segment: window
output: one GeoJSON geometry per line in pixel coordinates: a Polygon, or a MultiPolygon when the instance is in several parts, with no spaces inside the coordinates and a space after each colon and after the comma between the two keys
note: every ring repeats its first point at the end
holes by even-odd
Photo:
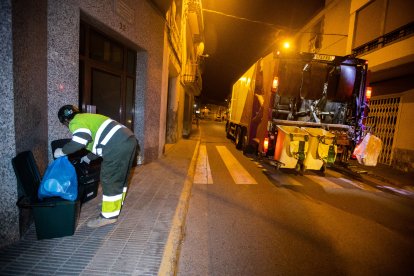
{"type": "Polygon", "coordinates": [[[355,48],[364,44],[381,36],[382,34],[382,30],[383,14],[386,0],[377,0],[372,2],[357,12],[356,21],[356,26],[354,44],[354,48],[355,48]]]}
{"type": "Polygon", "coordinates": [[[79,105],[84,112],[88,110],[88,105],[96,106],[96,112],[107,116],[118,121],[133,130],[135,84],[136,78],[136,51],[127,47],[121,43],[96,30],[85,22],[81,22],[80,34],[79,63],[80,67],[79,76],[80,101],[79,105]]]}

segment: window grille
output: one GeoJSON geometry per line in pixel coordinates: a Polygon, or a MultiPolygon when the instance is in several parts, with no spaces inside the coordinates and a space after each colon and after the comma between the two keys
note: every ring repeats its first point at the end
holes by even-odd
{"type": "Polygon", "coordinates": [[[367,130],[381,139],[383,144],[382,150],[379,156],[378,161],[380,163],[388,165],[391,165],[393,152],[393,146],[394,138],[397,126],[397,122],[400,108],[401,96],[391,95],[390,96],[376,97],[372,97],[369,104],[369,111],[368,116],[366,120],[366,124],[367,130]]]}

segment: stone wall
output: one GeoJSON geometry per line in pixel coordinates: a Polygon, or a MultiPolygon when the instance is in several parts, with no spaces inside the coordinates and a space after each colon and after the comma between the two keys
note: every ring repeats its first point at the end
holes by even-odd
{"type": "Polygon", "coordinates": [[[19,230],[18,210],[15,204],[17,198],[16,179],[13,170],[11,160],[15,155],[16,151],[15,139],[14,120],[13,70],[12,31],[12,17],[11,0],[0,0],[0,56],[2,57],[0,60],[0,96],[1,100],[0,115],[0,173],[1,177],[0,186],[0,247],[19,239],[19,230]]]}
{"type": "MultiPolygon", "coordinates": [[[[10,160],[19,152],[26,150],[32,151],[42,173],[52,158],[50,144],[53,140],[70,137],[69,131],[58,122],[57,113],[61,106],[67,104],[79,105],[79,32],[80,20],[84,20],[89,24],[131,48],[137,50],[137,63],[135,101],[135,120],[134,131],[140,143],[143,162],[150,162],[158,158],[162,153],[160,145],[166,137],[160,137],[160,128],[165,127],[160,125],[162,85],[163,73],[164,21],[157,10],[145,0],[55,0],[51,1],[45,0],[30,1],[20,0],[1,0],[0,20],[1,32],[0,49],[1,53],[0,90],[2,102],[0,122],[1,131],[0,164],[1,175],[0,196],[1,208],[0,247],[18,239],[18,210],[15,205],[18,197],[16,181],[10,160]],[[122,5],[124,9],[118,9],[116,5],[122,5]]],[[[26,214],[27,227],[30,222],[30,214],[26,214]]]]}

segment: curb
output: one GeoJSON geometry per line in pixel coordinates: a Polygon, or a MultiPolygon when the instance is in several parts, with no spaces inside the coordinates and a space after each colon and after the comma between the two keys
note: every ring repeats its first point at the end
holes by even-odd
{"type": "Polygon", "coordinates": [[[180,196],[179,200],[173,219],[172,224],[165,247],[160,267],[158,273],[158,275],[162,276],[167,275],[176,275],[177,271],[176,272],[177,267],[180,249],[184,234],[185,221],[188,209],[191,192],[197,159],[199,151],[200,140],[198,140],[191,160],[187,174],[182,192],[180,196]]]}

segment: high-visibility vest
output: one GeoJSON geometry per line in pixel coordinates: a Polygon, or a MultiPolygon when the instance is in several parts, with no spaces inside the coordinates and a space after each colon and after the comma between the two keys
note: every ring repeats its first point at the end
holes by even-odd
{"type": "Polygon", "coordinates": [[[87,149],[97,155],[102,157],[102,147],[106,145],[108,142],[118,130],[126,127],[119,123],[103,115],[97,114],[83,113],[79,113],[81,114],[76,114],[74,118],[70,121],[69,126],[69,130],[73,133],[72,141],[83,145],[87,149]]]}

